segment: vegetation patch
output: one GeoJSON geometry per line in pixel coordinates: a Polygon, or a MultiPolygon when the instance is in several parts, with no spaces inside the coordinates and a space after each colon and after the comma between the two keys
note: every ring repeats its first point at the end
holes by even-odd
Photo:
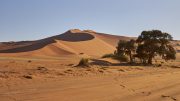
{"type": "Polygon", "coordinates": [[[120,69],[117,71],[124,72],[126,72],[124,71],[126,70],[120,69]]]}
{"type": "Polygon", "coordinates": [[[89,67],[89,59],[87,58],[82,58],[79,62],[80,63],[76,66],[86,67],[89,67]]]}
{"type": "Polygon", "coordinates": [[[114,57],[114,54],[110,53],[112,54],[106,54],[101,57],[103,58],[110,58],[114,57]]]}
{"type": "Polygon", "coordinates": [[[106,69],[110,67],[107,66],[102,66],[101,69],[104,70],[108,70],[106,69]]]}
{"type": "Polygon", "coordinates": [[[37,70],[45,71],[49,70],[47,68],[43,67],[37,67],[37,70]]]}
{"type": "MultiPolygon", "coordinates": [[[[173,39],[171,35],[165,32],[163,32],[159,30],[152,30],[148,31],[144,31],[138,36],[137,40],[135,40],[133,39],[128,41],[120,40],[116,48],[116,52],[115,50],[114,54],[106,54],[101,58],[112,58],[121,61],[126,62],[129,60],[129,64],[130,62],[132,64],[137,63],[136,59],[139,59],[138,63],[139,62],[142,64],[148,65],[152,65],[153,63],[153,59],[158,56],[159,57],[166,61],[171,60],[175,60],[176,58],[176,51],[172,45],[171,42],[173,39]],[[129,58],[128,60],[127,55],[129,58]]],[[[158,67],[161,67],[161,65],[158,65],[158,67]]]]}
{"type": "Polygon", "coordinates": [[[23,77],[27,79],[32,79],[32,76],[28,75],[24,75],[23,77]]]}
{"type": "Polygon", "coordinates": [[[179,68],[180,70],[180,66],[171,66],[171,68],[179,68]]]}
{"type": "Polygon", "coordinates": [[[106,54],[101,57],[103,58],[110,58],[123,62],[127,62],[128,60],[127,56],[120,54],[106,54]]]}

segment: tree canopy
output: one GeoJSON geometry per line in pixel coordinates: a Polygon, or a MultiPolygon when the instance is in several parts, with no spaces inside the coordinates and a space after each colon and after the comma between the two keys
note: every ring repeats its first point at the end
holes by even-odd
{"type": "Polygon", "coordinates": [[[135,53],[135,47],[136,49],[135,44],[136,41],[132,39],[133,40],[128,41],[124,41],[120,40],[117,47],[116,46],[117,50],[117,54],[120,55],[128,55],[131,63],[135,62],[133,60],[133,56],[132,55],[134,51],[135,53]]]}
{"type": "Polygon", "coordinates": [[[152,61],[155,56],[159,56],[163,59],[167,61],[173,59],[173,60],[176,59],[176,52],[172,45],[170,43],[173,39],[171,35],[167,33],[163,32],[159,30],[153,30],[149,31],[144,31],[138,36],[137,40],[124,41],[120,40],[117,47],[116,47],[117,49],[115,53],[118,55],[128,55],[132,64],[134,57],[138,57],[141,61],[143,63],[148,64],[152,64],[152,61]],[[136,46],[137,43],[137,48],[136,46]]]}

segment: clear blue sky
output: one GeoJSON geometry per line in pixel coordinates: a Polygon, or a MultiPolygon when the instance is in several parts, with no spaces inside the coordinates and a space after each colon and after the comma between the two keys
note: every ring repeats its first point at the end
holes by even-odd
{"type": "Polygon", "coordinates": [[[166,32],[171,33],[175,39],[180,39],[180,0],[0,0],[0,41],[7,41],[28,40],[44,38],[50,36],[65,32],[66,30],[74,28],[85,29],[91,29],[99,32],[103,32],[113,34],[128,36],[136,36],[140,34],[144,30],[159,29],[166,32]]]}

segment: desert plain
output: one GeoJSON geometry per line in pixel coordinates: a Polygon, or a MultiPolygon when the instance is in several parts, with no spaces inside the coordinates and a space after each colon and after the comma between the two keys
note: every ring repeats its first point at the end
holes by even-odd
{"type": "Polygon", "coordinates": [[[73,29],[59,35],[39,40],[33,41],[11,42],[0,43],[0,101],[180,101],[180,53],[179,55],[180,48],[180,42],[176,41],[172,42],[177,51],[177,60],[167,62],[159,60],[156,62],[163,63],[161,66],[155,65],[151,66],[135,65],[129,65],[125,63],[110,59],[105,59],[101,58],[103,54],[113,53],[119,40],[128,40],[132,39],[131,37],[119,36],[99,33],[89,30],[82,31],[77,29],[73,29]],[[90,58],[90,66],[85,68],[79,67],[77,65],[82,57],[90,58]]]}

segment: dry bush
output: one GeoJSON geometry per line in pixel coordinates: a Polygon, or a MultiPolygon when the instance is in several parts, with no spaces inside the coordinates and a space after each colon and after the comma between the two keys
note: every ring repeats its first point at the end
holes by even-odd
{"type": "Polygon", "coordinates": [[[106,54],[101,57],[103,58],[110,58],[123,62],[128,62],[128,57],[124,55],[110,54],[106,54]]]}
{"type": "Polygon", "coordinates": [[[110,58],[114,57],[114,54],[106,54],[101,57],[103,58],[110,58]]]}
{"type": "Polygon", "coordinates": [[[87,58],[82,58],[79,62],[78,66],[88,67],[89,65],[89,59],[87,58]]]}

